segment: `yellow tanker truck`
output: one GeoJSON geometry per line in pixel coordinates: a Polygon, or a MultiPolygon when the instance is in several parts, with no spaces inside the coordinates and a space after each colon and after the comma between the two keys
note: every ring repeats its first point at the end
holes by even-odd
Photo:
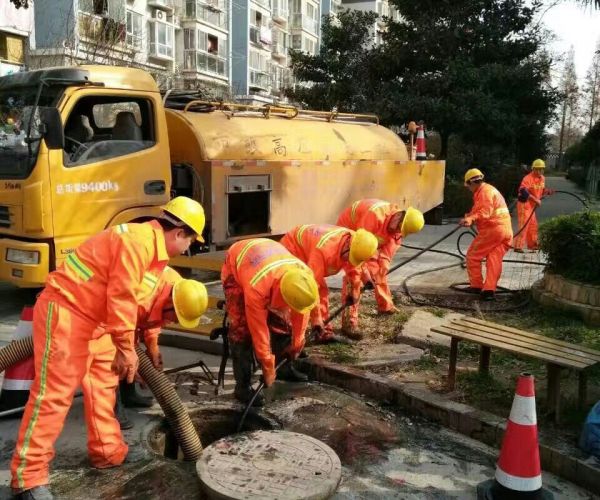
{"type": "MultiPolygon", "coordinates": [[[[161,206],[171,197],[180,194],[196,197],[204,206],[207,213],[206,246],[196,250],[204,253],[223,249],[241,237],[281,235],[295,225],[305,223],[334,223],[342,209],[356,199],[368,197],[385,199],[427,211],[442,203],[445,165],[440,161],[409,161],[405,145],[393,132],[379,125],[375,116],[304,111],[291,107],[256,107],[188,100],[184,102],[168,95],[163,98],[151,76],[143,70],[102,66],[80,66],[19,73],[0,78],[0,280],[22,287],[40,287],[49,273],[85,239],[111,225],[140,220],[159,214],[161,206]]],[[[177,257],[175,265],[194,267],[194,257],[177,257]]]]}

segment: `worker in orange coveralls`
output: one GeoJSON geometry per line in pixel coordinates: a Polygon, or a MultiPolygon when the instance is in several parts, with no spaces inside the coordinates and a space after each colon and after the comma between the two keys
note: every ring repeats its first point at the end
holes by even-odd
{"type": "Polygon", "coordinates": [[[464,178],[465,185],[473,194],[474,203],[471,210],[458,224],[468,227],[475,224],[478,234],[470,245],[466,255],[466,264],[470,285],[468,291],[472,292],[481,293],[482,300],[494,300],[496,288],[501,275],[503,258],[510,247],[513,235],[510,214],[503,196],[496,188],[489,184],[484,182],[484,174],[479,170],[474,168],[467,171],[464,178]],[[484,282],[481,266],[483,259],[486,259],[486,274],[484,282]]]}
{"type": "Polygon", "coordinates": [[[327,276],[335,275],[343,269],[351,288],[350,294],[345,287],[342,302],[351,305],[359,299],[362,284],[359,266],[376,254],[378,243],[377,239],[372,233],[360,228],[356,232],[346,228],[330,225],[302,225],[296,227],[287,233],[280,241],[291,253],[307,264],[312,271],[319,288],[320,304],[314,308],[311,314],[311,322],[314,330],[317,334],[315,340],[319,343],[325,343],[342,340],[334,335],[332,324],[323,324],[329,317],[329,311],[328,288],[325,280],[327,276]]]}
{"type": "MultiPolygon", "coordinates": [[[[208,294],[205,286],[198,281],[183,279],[177,271],[167,266],[160,277],[153,303],[149,307],[139,306],[136,330],[136,341],[143,340],[148,355],[156,369],[162,371],[163,365],[162,356],[159,350],[158,343],[160,331],[165,324],[177,321],[187,328],[195,328],[208,306],[208,294]]],[[[121,405],[117,395],[117,403],[115,407],[115,413],[121,429],[128,429],[133,427],[121,405]]],[[[111,341],[112,353],[111,362],[114,357],[115,349],[111,341]]],[[[115,376],[115,380],[119,378],[115,376]]]]}
{"type": "Polygon", "coordinates": [[[127,457],[128,447],[123,440],[113,412],[116,384],[111,369],[122,379],[133,382],[139,361],[135,351],[135,333],[139,307],[153,302],[160,277],[169,259],[184,252],[196,238],[200,239],[205,223],[204,211],[199,203],[184,197],[176,197],[165,206],[159,219],[139,224],[122,224],[103,231],[85,242],[69,254],[57,270],[49,274],[45,288],[37,300],[34,308],[33,329],[35,376],[25,410],[11,464],[12,479],[11,485],[17,498],[28,499],[53,498],[47,487],[50,462],[54,455],[54,444],[61,431],[75,391],[79,385],[101,390],[106,398],[87,398],[86,421],[89,432],[97,432],[102,441],[90,440],[88,451],[92,467],[103,468],[119,466],[127,457]],[[94,355],[108,352],[110,341],[115,345],[116,352],[112,360],[94,355]]]}
{"type": "MultiPolygon", "coordinates": [[[[261,366],[265,387],[271,386],[276,378],[275,363],[287,356],[290,360],[297,358],[305,343],[305,332],[309,319],[309,313],[318,304],[318,288],[311,270],[279,243],[268,239],[257,238],[236,242],[227,252],[221,275],[229,321],[228,337],[235,381],[234,395],[241,403],[247,403],[253,395],[251,384],[253,369],[253,352],[261,366]]],[[[293,369],[289,361],[281,367],[277,375],[289,380],[306,381],[305,376],[293,369]]],[[[263,406],[264,400],[259,395],[254,402],[254,406],[263,406]]]]}
{"type": "MultiPolygon", "coordinates": [[[[394,256],[402,242],[402,238],[410,234],[418,232],[424,227],[424,218],[420,211],[412,207],[403,210],[398,205],[378,199],[363,199],[355,202],[349,207],[344,210],[338,218],[337,225],[354,230],[365,229],[377,237],[379,244],[377,255],[366,262],[362,267],[362,281],[373,285],[379,313],[384,314],[391,314],[397,310],[394,305],[391,291],[388,284],[387,275],[394,256]]],[[[358,302],[345,309],[342,319],[342,332],[351,338],[356,339],[362,338],[362,334],[357,330],[358,324],[358,302]]],[[[343,294],[348,294],[353,285],[344,279],[343,294]]]]}
{"type": "Polygon", "coordinates": [[[523,230],[514,238],[514,250],[523,254],[525,245],[531,250],[538,251],[538,224],[535,209],[541,205],[542,196],[554,194],[554,190],[545,188],[545,178],[543,174],[545,167],[545,162],[540,159],[536,159],[532,164],[532,171],[524,177],[519,187],[517,202],[518,228],[523,230]]]}

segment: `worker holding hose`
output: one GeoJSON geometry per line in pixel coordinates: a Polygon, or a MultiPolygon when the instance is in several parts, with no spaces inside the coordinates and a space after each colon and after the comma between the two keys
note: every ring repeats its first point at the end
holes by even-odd
{"type": "Polygon", "coordinates": [[[327,343],[341,340],[334,335],[332,324],[326,322],[329,317],[329,292],[325,277],[335,275],[343,269],[351,290],[342,296],[342,301],[347,302],[351,305],[358,300],[362,285],[360,271],[361,265],[376,254],[378,243],[377,239],[372,233],[360,228],[356,232],[346,228],[329,225],[302,225],[296,227],[284,235],[280,242],[284,246],[295,256],[304,262],[312,270],[319,288],[320,305],[314,308],[311,314],[311,323],[316,335],[315,340],[319,343],[327,343]]]}
{"type": "MultiPolygon", "coordinates": [[[[363,229],[375,235],[378,240],[378,252],[362,266],[362,282],[373,284],[379,314],[390,314],[396,311],[387,278],[387,274],[394,256],[402,243],[402,239],[410,234],[419,232],[424,227],[424,218],[421,212],[413,207],[409,207],[405,210],[396,205],[386,201],[375,199],[363,199],[355,202],[349,207],[344,210],[338,218],[337,225],[354,230],[363,229]]],[[[344,311],[342,318],[342,332],[352,339],[362,339],[362,335],[358,330],[358,300],[344,311]]],[[[347,297],[351,292],[353,285],[349,280],[344,279],[342,295],[347,297]]]]}
{"type": "MultiPolygon", "coordinates": [[[[136,327],[136,342],[143,341],[148,355],[154,367],[161,372],[163,368],[162,356],[158,346],[159,335],[163,326],[169,323],[179,321],[185,328],[195,328],[208,306],[208,295],[205,285],[193,279],[183,279],[177,271],[167,266],[160,277],[155,297],[152,303],[148,306],[140,305],[136,327]]],[[[134,385],[122,380],[119,384],[120,393],[117,398],[115,413],[121,429],[128,429],[133,427],[121,405],[120,400],[124,399],[123,392],[124,385],[134,391],[134,385]]],[[[149,403],[146,407],[152,406],[152,397],[148,397],[149,403]]],[[[112,346],[113,354],[111,361],[114,357],[114,346],[112,346]]]]}
{"type": "Polygon", "coordinates": [[[519,187],[517,201],[518,228],[522,231],[515,237],[513,245],[515,252],[523,253],[525,245],[532,251],[538,251],[538,223],[535,211],[541,204],[542,197],[549,195],[554,194],[554,190],[545,188],[545,178],[543,174],[545,167],[545,162],[541,159],[537,159],[533,161],[531,168],[533,170],[523,178],[519,187]]]}
{"type": "MultiPolygon", "coordinates": [[[[251,384],[254,354],[261,366],[265,386],[270,387],[275,379],[275,358],[287,357],[292,360],[297,358],[304,345],[306,328],[309,321],[309,313],[318,303],[318,287],[311,270],[279,243],[268,239],[258,238],[236,242],[227,252],[221,274],[229,323],[228,336],[235,381],[234,397],[240,402],[248,404],[253,394],[251,384]]],[[[278,374],[289,380],[307,380],[304,375],[294,370],[291,363],[285,363],[278,374]]],[[[257,397],[253,405],[261,407],[264,403],[262,397],[257,397]]]]}
{"type": "Polygon", "coordinates": [[[17,498],[53,498],[47,487],[49,464],[54,454],[54,443],[61,431],[76,389],[80,384],[101,391],[87,399],[86,420],[88,430],[96,428],[102,442],[88,441],[88,450],[92,467],[103,468],[119,466],[129,453],[115,418],[105,418],[112,412],[115,400],[115,376],[133,383],[139,362],[135,350],[135,333],[139,306],[146,307],[154,300],[160,279],[169,259],[186,251],[195,239],[202,240],[205,218],[202,206],[194,200],[184,197],[177,197],[166,204],[159,219],[143,223],[122,224],[105,230],[86,241],[68,255],[58,269],[49,274],[45,288],[37,300],[34,308],[33,329],[35,376],[19,431],[16,446],[11,463],[12,487],[17,498]],[[111,342],[116,350],[113,360],[102,357],[96,361],[95,355],[104,352],[111,342]]]}
{"type": "Polygon", "coordinates": [[[496,188],[489,184],[484,182],[484,175],[479,169],[471,168],[465,174],[464,179],[465,185],[473,194],[474,203],[471,211],[460,220],[459,224],[466,227],[473,225],[477,228],[478,234],[470,245],[466,255],[466,265],[470,286],[468,291],[481,294],[482,300],[494,300],[496,288],[501,275],[503,258],[510,247],[513,237],[510,214],[503,196],[496,188]],[[481,265],[484,258],[486,262],[486,269],[485,282],[483,278],[481,265]]]}

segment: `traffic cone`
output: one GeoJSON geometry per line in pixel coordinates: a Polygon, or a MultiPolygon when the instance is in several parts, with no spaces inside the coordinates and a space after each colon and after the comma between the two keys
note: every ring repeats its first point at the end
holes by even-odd
{"type": "Polygon", "coordinates": [[[552,493],[542,488],[542,481],[539,451],[535,402],[534,376],[523,372],[519,377],[515,394],[495,473],[495,479],[480,483],[477,488],[478,500],[544,499],[549,500],[554,498],[552,493]]]}
{"type": "Polygon", "coordinates": [[[423,126],[421,125],[417,127],[416,151],[416,160],[426,160],[426,145],[423,126]]]}
{"type": "MultiPolygon", "coordinates": [[[[35,373],[33,356],[27,359],[13,365],[6,370],[4,374],[4,378],[0,395],[0,412],[6,411],[25,406],[29,396],[29,392],[35,373]]],[[[32,335],[33,331],[33,307],[24,307],[21,314],[20,320],[17,325],[12,340],[18,340],[32,335]]],[[[16,413],[10,416],[17,416],[20,414],[16,413]]]]}

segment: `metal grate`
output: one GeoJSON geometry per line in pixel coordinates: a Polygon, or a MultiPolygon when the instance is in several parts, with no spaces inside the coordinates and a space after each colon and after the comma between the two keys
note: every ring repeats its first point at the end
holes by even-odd
{"type": "Polygon", "coordinates": [[[11,225],[10,215],[9,208],[8,206],[0,206],[0,227],[3,228],[9,228],[11,225]]]}

